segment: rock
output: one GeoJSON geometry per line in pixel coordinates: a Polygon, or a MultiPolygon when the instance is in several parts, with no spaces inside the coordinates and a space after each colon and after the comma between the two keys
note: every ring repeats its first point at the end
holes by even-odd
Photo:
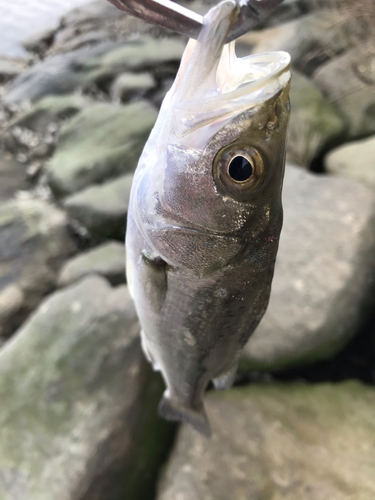
{"type": "Polygon", "coordinates": [[[10,156],[0,155],[0,203],[1,203],[13,197],[17,191],[27,189],[29,185],[26,178],[25,166],[10,156]]]}
{"type": "Polygon", "coordinates": [[[299,500],[369,500],[375,496],[375,480],[374,469],[375,451],[372,445],[375,428],[375,390],[354,381],[338,384],[307,385],[299,384],[255,385],[222,393],[209,394],[207,409],[214,431],[214,437],[208,441],[187,425],[182,428],[159,489],[158,500],[242,500],[246,499],[299,500]]]}
{"type": "Polygon", "coordinates": [[[112,285],[117,285],[125,282],[125,248],[123,244],[114,241],[106,243],[73,258],[64,265],[60,273],[58,284],[61,287],[69,285],[88,275],[98,274],[109,280],[112,285]]]}
{"type": "Polygon", "coordinates": [[[314,75],[314,81],[330,102],[334,102],[346,120],[348,129],[348,137],[354,139],[375,133],[375,56],[370,53],[365,54],[358,50],[352,50],[326,63],[317,70],[314,75]]]}
{"type": "Polygon", "coordinates": [[[76,34],[76,30],[73,30],[74,34],[72,33],[67,33],[67,29],[64,33],[68,40],[62,40],[62,35],[58,36],[56,41],[58,42],[57,48],[61,50],[62,43],[64,47],[64,51],[72,51],[92,46],[98,44],[103,43],[110,40],[110,34],[105,31],[98,31],[90,32],[82,34],[76,34]]]}
{"type": "Polygon", "coordinates": [[[306,12],[300,0],[284,0],[272,13],[272,14],[262,22],[256,26],[256,29],[263,29],[266,27],[270,27],[277,26],[300,17],[306,12]]]}
{"type": "Polygon", "coordinates": [[[43,296],[55,286],[58,271],[63,261],[75,251],[75,246],[67,226],[67,219],[65,214],[48,203],[30,199],[9,201],[0,205],[0,336],[7,336],[19,326],[25,317],[41,300],[43,296]]]}
{"type": "Polygon", "coordinates": [[[290,53],[293,67],[299,71],[309,76],[323,63],[341,53],[350,46],[351,41],[329,10],[312,13],[279,26],[260,31],[254,31],[245,35],[238,40],[238,52],[240,56],[265,52],[282,50],[290,53]]]}
{"type": "Polygon", "coordinates": [[[55,153],[48,166],[47,181],[55,193],[59,196],[76,192],[94,183],[99,183],[113,176],[134,171],[145,143],[157,117],[157,112],[151,105],[144,101],[140,101],[121,107],[111,104],[97,103],[81,112],[61,129],[59,139],[55,153]]]}
{"type": "Polygon", "coordinates": [[[156,416],[156,405],[162,390],[160,380],[154,377],[143,357],[138,336],[139,328],[134,308],[126,287],[122,286],[113,290],[104,279],[91,276],[78,285],[50,296],[0,352],[0,499],[5,500],[24,498],[31,500],[63,499],[76,500],[105,498],[112,500],[149,498],[159,463],[169,443],[170,428],[156,416]]]}
{"type": "Polygon", "coordinates": [[[253,369],[277,370],[329,358],[339,351],[356,333],[366,318],[367,308],[372,307],[375,278],[375,197],[372,191],[350,180],[318,176],[288,165],[283,192],[284,220],[269,306],[264,318],[244,349],[242,362],[244,370],[253,369]]]}
{"type": "Polygon", "coordinates": [[[14,78],[22,73],[25,69],[27,64],[27,60],[18,58],[12,58],[4,57],[0,56],[0,83],[4,83],[14,78]]]}
{"type": "Polygon", "coordinates": [[[134,71],[149,70],[160,67],[168,63],[175,63],[173,70],[176,72],[186,45],[184,41],[174,38],[157,39],[147,36],[127,41],[127,42],[103,55],[96,57],[86,58],[81,69],[90,75],[91,80],[102,86],[109,82],[113,81],[115,77],[129,70],[134,71]]]}
{"type": "Polygon", "coordinates": [[[3,103],[8,107],[18,105],[24,101],[30,101],[35,102],[48,95],[56,95],[69,94],[73,92],[77,89],[83,89],[90,85],[92,81],[90,75],[85,72],[81,71],[81,66],[84,60],[95,55],[98,56],[103,53],[112,49],[115,44],[109,42],[87,49],[83,49],[54,56],[46,59],[30,68],[14,80],[9,87],[9,92],[3,97],[3,103]]]}
{"type": "Polygon", "coordinates": [[[367,139],[353,142],[340,147],[330,152],[325,159],[325,166],[328,173],[350,178],[362,182],[370,187],[375,188],[375,166],[374,162],[375,154],[375,135],[367,139]]]}
{"type": "Polygon", "coordinates": [[[102,185],[88,188],[80,192],[65,199],[64,205],[70,216],[78,221],[93,234],[102,237],[110,237],[117,238],[123,241],[125,234],[127,213],[133,176],[132,174],[127,174],[113,181],[108,182],[102,185]]]}
{"type": "Polygon", "coordinates": [[[287,159],[291,162],[301,166],[308,167],[313,159],[319,155],[332,142],[344,134],[345,129],[345,125],[344,121],[334,106],[327,101],[321,92],[311,80],[294,70],[292,78],[292,83],[290,95],[291,105],[291,115],[288,129],[287,152],[287,159]]]}
{"type": "Polygon", "coordinates": [[[23,41],[22,44],[26,50],[35,53],[39,55],[43,55],[46,51],[52,44],[54,41],[55,36],[56,28],[48,28],[30,37],[23,41]]]}
{"type": "Polygon", "coordinates": [[[27,128],[39,133],[45,133],[51,123],[57,123],[70,118],[90,105],[91,101],[83,96],[76,94],[61,96],[49,96],[42,99],[32,106],[26,111],[20,114],[14,119],[10,123],[9,127],[17,126],[27,128]]]}
{"type": "Polygon", "coordinates": [[[89,48],[82,49],[53,56],[34,66],[13,81],[9,88],[9,92],[5,95],[3,100],[6,107],[17,105],[23,101],[36,101],[48,95],[58,95],[71,93],[77,90],[84,90],[96,85],[107,90],[115,78],[122,72],[147,70],[155,66],[161,66],[174,63],[173,71],[176,71],[185,46],[184,42],[178,39],[156,39],[146,36],[120,44],[111,42],[100,43],[89,48]]]}
{"type": "Polygon", "coordinates": [[[113,100],[125,102],[126,101],[133,97],[140,96],[144,96],[146,92],[151,90],[157,85],[153,77],[150,73],[140,73],[136,74],[132,73],[123,73],[116,79],[112,85],[110,93],[113,100]]]}

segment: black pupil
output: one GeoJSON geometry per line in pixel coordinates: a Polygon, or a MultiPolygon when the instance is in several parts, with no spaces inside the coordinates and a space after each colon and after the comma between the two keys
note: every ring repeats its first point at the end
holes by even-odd
{"type": "Polygon", "coordinates": [[[249,179],[253,172],[253,168],[250,162],[246,158],[241,156],[236,156],[231,162],[229,168],[229,174],[235,181],[239,182],[243,182],[249,179]]]}

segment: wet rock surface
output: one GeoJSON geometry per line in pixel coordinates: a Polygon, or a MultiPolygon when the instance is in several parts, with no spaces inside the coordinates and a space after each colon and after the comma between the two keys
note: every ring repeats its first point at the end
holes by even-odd
{"type": "Polygon", "coordinates": [[[83,111],[61,129],[56,151],[48,166],[47,181],[57,195],[67,195],[83,189],[94,183],[99,183],[113,176],[134,171],[145,142],[156,120],[157,112],[151,105],[145,102],[137,102],[124,107],[116,106],[112,104],[98,103],[83,111]]]}
{"type": "Polygon", "coordinates": [[[25,200],[9,201],[0,205],[0,337],[10,335],[26,316],[56,284],[58,268],[75,250],[76,246],[69,232],[66,214],[51,205],[38,200],[25,200]]]}
{"type": "Polygon", "coordinates": [[[339,351],[348,340],[355,335],[373,305],[375,281],[375,199],[373,191],[346,179],[328,178],[305,172],[289,165],[286,170],[283,194],[284,222],[276,264],[270,301],[267,311],[259,326],[244,349],[243,362],[247,368],[273,370],[329,358],[339,351]]]}
{"type": "Polygon", "coordinates": [[[373,445],[375,390],[355,382],[349,382],[337,385],[324,384],[313,386],[301,384],[284,385],[280,384],[256,385],[222,394],[209,394],[207,409],[215,434],[211,440],[206,440],[188,427],[183,426],[159,487],[158,500],[234,500],[266,498],[296,500],[347,500],[351,499],[368,500],[375,495],[375,479],[373,473],[375,454],[373,445]]]}
{"type": "Polygon", "coordinates": [[[161,391],[160,381],[153,377],[143,357],[138,338],[139,327],[133,305],[125,286],[112,290],[103,278],[91,277],[73,287],[53,295],[45,301],[22,328],[0,353],[0,392],[2,404],[0,410],[0,497],[5,500],[20,498],[44,500],[52,497],[68,499],[84,499],[105,498],[113,500],[143,498],[154,479],[155,467],[162,456],[168,439],[167,425],[157,418],[155,407],[161,391]]]}
{"type": "Polygon", "coordinates": [[[103,276],[113,285],[117,285],[125,282],[125,253],[124,244],[113,241],[101,245],[89,251],[83,253],[67,261],[61,270],[58,280],[58,285],[61,287],[69,285],[77,281],[86,276],[96,274],[103,276]]]}

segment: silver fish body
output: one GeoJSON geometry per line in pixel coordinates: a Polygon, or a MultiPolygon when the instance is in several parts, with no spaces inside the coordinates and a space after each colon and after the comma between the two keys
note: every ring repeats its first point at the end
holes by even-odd
{"type": "Polygon", "coordinates": [[[219,389],[229,386],[234,376],[239,353],[267,309],[282,222],[281,196],[285,158],[285,141],[289,112],[290,57],[285,53],[271,53],[239,59],[235,56],[233,44],[225,45],[226,36],[233,20],[232,15],[236,6],[235,1],[225,1],[210,11],[204,19],[204,26],[198,41],[189,42],[173,87],[166,96],[157,121],[142,155],[133,182],[128,217],[126,242],[128,280],[142,327],[142,344],[147,357],[163,375],[167,388],[159,407],[161,415],[170,420],[185,420],[205,435],[210,435],[210,425],[204,409],[204,393],[210,381],[219,389]]]}

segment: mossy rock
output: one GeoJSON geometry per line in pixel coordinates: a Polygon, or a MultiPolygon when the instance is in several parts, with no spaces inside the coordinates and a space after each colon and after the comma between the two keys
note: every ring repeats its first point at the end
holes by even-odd
{"type": "Polygon", "coordinates": [[[134,171],[145,143],[157,117],[157,111],[151,105],[144,101],[140,101],[122,107],[110,104],[97,103],[84,110],[77,115],[62,128],[56,150],[47,168],[47,181],[57,196],[64,196],[77,192],[93,184],[98,184],[109,178],[134,171]]]}
{"type": "Polygon", "coordinates": [[[156,408],[163,385],[158,377],[154,377],[141,352],[137,317],[126,287],[121,286],[113,290],[103,278],[89,277],[77,285],[55,294],[48,298],[14,337],[0,352],[0,500],[14,500],[21,497],[30,500],[48,500],[55,498],[74,500],[105,498],[109,500],[135,500],[152,498],[156,473],[169,442],[172,428],[158,418],[156,408]]]}

